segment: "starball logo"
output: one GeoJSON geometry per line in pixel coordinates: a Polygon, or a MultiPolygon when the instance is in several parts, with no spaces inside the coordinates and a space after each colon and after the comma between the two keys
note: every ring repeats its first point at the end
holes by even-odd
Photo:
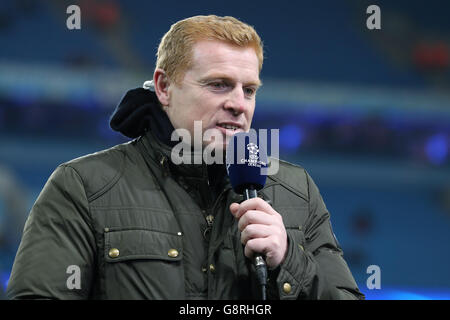
{"type": "Polygon", "coordinates": [[[247,146],[247,151],[248,149],[251,154],[250,157],[256,159],[258,156],[257,155],[259,151],[258,147],[257,145],[253,143],[249,143],[247,146]]]}
{"type": "Polygon", "coordinates": [[[259,160],[259,155],[258,157],[259,150],[258,146],[255,143],[251,142],[247,145],[247,149],[249,152],[249,159],[245,159],[245,158],[240,161],[243,164],[247,164],[247,165],[261,168],[267,165],[267,163],[259,160]]]}

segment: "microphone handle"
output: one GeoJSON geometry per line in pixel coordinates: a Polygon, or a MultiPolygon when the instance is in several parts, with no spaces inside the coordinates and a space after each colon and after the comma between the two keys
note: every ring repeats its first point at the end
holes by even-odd
{"type": "MultiPolygon", "coordinates": [[[[257,190],[251,185],[247,188],[245,188],[243,194],[244,200],[249,200],[247,199],[255,198],[259,195],[257,195],[257,190]]],[[[253,263],[255,266],[260,266],[264,264],[265,266],[265,262],[261,254],[259,253],[255,253],[253,259],[253,263]]]]}
{"type": "Polygon", "coordinates": [[[248,188],[250,189],[244,189],[244,195],[243,193],[244,199],[245,200],[247,200],[252,198],[256,198],[257,196],[257,190],[252,187],[248,188]]]}
{"type": "MultiPolygon", "coordinates": [[[[255,267],[259,272],[260,269],[263,273],[267,273],[266,265],[265,261],[263,257],[260,253],[255,253],[253,257],[253,263],[255,267]]],[[[244,193],[243,194],[244,200],[246,200],[257,197],[257,190],[252,187],[254,186],[250,186],[249,188],[244,189],[244,193]]],[[[267,279],[262,279],[262,285],[265,285],[266,280],[267,279]]],[[[262,277],[266,278],[266,276],[262,277]]]]}

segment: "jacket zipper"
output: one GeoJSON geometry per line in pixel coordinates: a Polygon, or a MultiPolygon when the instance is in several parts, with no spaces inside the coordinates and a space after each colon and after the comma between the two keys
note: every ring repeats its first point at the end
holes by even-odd
{"type": "Polygon", "coordinates": [[[204,238],[208,240],[209,243],[209,239],[208,237],[212,230],[214,222],[215,217],[213,214],[218,204],[222,199],[224,195],[230,188],[227,188],[221,192],[215,201],[211,209],[209,210],[208,211],[206,217],[205,215],[205,219],[207,223],[207,227],[204,232],[204,238]]]}
{"type": "Polygon", "coordinates": [[[214,220],[214,216],[210,214],[205,217],[205,218],[208,225],[208,228],[212,228],[212,227],[214,220]]]}

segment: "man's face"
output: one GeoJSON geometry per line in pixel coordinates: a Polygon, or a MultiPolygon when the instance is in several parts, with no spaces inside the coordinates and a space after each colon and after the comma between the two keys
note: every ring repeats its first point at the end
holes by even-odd
{"type": "MultiPolygon", "coordinates": [[[[194,136],[194,121],[202,121],[202,135],[206,130],[213,135],[222,137],[218,142],[213,139],[201,142],[204,147],[213,141],[213,148],[225,148],[229,138],[237,132],[249,131],[255,107],[255,95],[260,83],[259,76],[258,59],[255,51],[251,47],[243,48],[218,41],[200,41],[193,46],[193,56],[191,69],[187,70],[183,79],[179,85],[172,83],[168,87],[169,99],[169,105],[167,109],[167,114],[175,129],[182,128],[186,129],[194,136]]],[[[203,137],[195,137],[197,140],[203,137]]]]}

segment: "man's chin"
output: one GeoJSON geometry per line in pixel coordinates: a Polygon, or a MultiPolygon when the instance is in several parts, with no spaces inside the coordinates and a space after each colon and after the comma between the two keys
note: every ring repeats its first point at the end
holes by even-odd
{"type": "Polygon", "coordinates": [[[214,136],[210,139],[206,141],[203,141],[203,149],[206,149],[204,148],[226,151],[227,146],[229,142],[232,138],[232,136],[224,134],[219,134],[221,135],[216,135],[214,136]]]}
{"type": "Polygon", "coordinates": [[[228,143],[226,142],[217,143],[215,142],[212,142],[208,143],[204,143],[203,146],[203,150],[208,150],[208,152],[226,152],[226,150],[228,143]]]}
{"type": "Polygon", "coordinates": [[[210,164],[212,163],[223,164],[224,162],[227,145],[226,143],[220,143],[213,142],[209,143],[205,143],[203,146],[203,156],[205,161],[210,164]]]}

